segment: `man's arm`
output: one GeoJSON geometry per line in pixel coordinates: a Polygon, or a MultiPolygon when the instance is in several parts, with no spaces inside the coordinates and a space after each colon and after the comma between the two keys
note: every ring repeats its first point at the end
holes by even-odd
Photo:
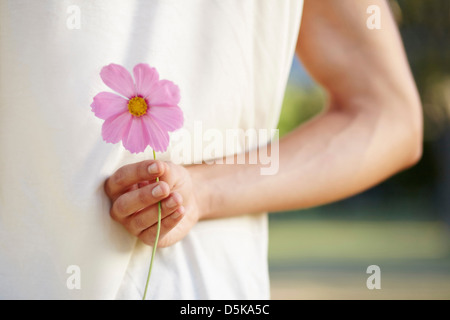
{"type": "Polygon", "coordinates": [[[159,246],[169,246],[184,237],[198,220],[227,217],[258,212],[298,209],[324,204],[351,196],[367,189],[417,162],[421,155],[422,135],[421,104],[407,62],[397,30],[385,1],[343,0],[305,0],[304,15],[298,41],[297,53],[310,73],[327,92],[329,100],[327,108],[323,113],[281,139],[279,146],[279,172],[274,175],[260,175],[260,165],[238,164],[193,165],[186,168],[169,163],[150,160],[122,167],[106,181],[105,190],[112,202],[111,216],[145,243],[153,245],[157,228],[157,202],[162,201],[162,222],[159,246]],[[370,30],[366,28],[367,6],[375,3],[381,8],[382,30],[370,30]],[[145,186],[138,187],[143,180],[153,182],[145,186]]]}
{"type": "Polygon", "coordinates": [[[201,211],[201,218],[215,218],[254,212],[287,210],[320,205],[351,196],[367,189],[417,162],[421,155],[422,135],[422,121],[420,100],[406,58],[398,31],[385,1],[337,0],[305,0],[304,14],[298,40],[297,53],[312,77],[326,90],[329,100],[326,111],[280,140],[280,161],[278,174],[271,176],[260,176],[258,167],[250,165],[222,165],[214,166],[202,165],[189,168],[195,185],[200,192],[198,197],[200,206],[207,204],[201,211]],[[381,30],[371,30],[366,27],[367,7],[375,3],[381,8],[381,30]]]}

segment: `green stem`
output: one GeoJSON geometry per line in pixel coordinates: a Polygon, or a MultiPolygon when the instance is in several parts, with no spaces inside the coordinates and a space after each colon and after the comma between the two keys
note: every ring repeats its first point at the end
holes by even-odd
{"type": "MultiPolygon", "coordinates": [[[[154,245],[153,247],[151,259],[148,273],[143,299],[144,300],[146,299],[146,295],[150,278],[154,259],[158,242],[159,238],[161,223],[161,202],[158,202],[158,218],[157,231],[154,245]]],[[[154,149],[153,151],[153,157],[155,161],[156,159],[156,155],[154,149]]],[[[156,178],[156,181],[159,182],[159,178],[156,178]]]]}

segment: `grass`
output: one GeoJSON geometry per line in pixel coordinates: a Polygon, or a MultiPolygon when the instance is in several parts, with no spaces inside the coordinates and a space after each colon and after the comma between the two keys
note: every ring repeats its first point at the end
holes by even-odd
{"type": "Polygon", "coordinates": [[[445,228],[443,224],[437,221],[348,221],[344,220],[310,221],[292,221],[271,223],[270,234],[270,258],[273,263],[278,263],[286,261],[319,259],[357,261],[373,259],[378,260],[431,259],[442,258],[448,255],[448,245],[445,240],[445,228]]]}
{"type": "Polygon", "coordinates": [[[364,221],[343,219],[337,220],[271,219],[269,230],[269,266],[271,278],[273,299],[450,299],[450,256],[449,235],[446,227],[441,221],[364,221]],[[367,290],[366,281],[370,275],[366,273],[367,267],[373,264],[378,265],[381,270],[382,289],[378,290],[367,290]]]}

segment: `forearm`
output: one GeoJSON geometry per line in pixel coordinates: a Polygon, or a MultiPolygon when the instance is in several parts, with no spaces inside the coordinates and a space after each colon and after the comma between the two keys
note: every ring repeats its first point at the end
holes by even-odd
{"type": "Polygon", "coordinates": [[[366,28],[366,9],[373,2],[356,0],[324,1],[305,0],[304,11],[296,52],[311,76],[326,90],[330,100],[330,109],[279,141],[279,169],[276,175],[260,175],[260,165],[200,165],[189,168],[196,186],[199,204],[203,206],[200,218],[214,218],[251,213],[305,208],[324,204],[350,196],[365,190],[414,163],[420,158],[422,138],[422,120],[420,100],[404,53],[400,37],[385,0],[375,1],[383,18],[383,27],[376,31],[366,28]]]}
{"type": "Polygon", "coordinates": [[[258,212],[298,209],[325,204],[359,193],[376,184],[395,173],[413,164],[420,156],[420,127],[414,124],[406,117],[400,118],[395,113],[398,108],[370,108],[363,105],[352,108],[333,108],[297,129],[279,141],[279,155],[272,153],[271,158],[279,156],[279,171],[273,175],[261,175],[260,171],[262,164],[229,164],[199,165],[188,168],[191,172],[202,210],[202,219],[225,217],[258,212]]]}

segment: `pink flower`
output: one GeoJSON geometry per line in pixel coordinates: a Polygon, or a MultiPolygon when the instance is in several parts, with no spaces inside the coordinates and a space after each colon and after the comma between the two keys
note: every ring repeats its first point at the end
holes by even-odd
{"type": "Polygon", "coordinates": [[[102,138],[109,143],[117,143],[121,141],[126,149],[133,153],[143,152],[149,145],[154,151],[161,152],[166,151],[169,143],[169,132],[181,128],[183,124],[183,114],[178,105],[180,98],[179,87],[169,80],[159,80],[158,72],[147,64],[136,64],[133,70],[134,82],[130,73],[122,66],[115,64],[111,64],[102,68],[100,75],[104,83],[118,94],[107,92],[100,92],[93,99],[91,107],[95,115],[105,121],[102,127],[102,138]]]}

